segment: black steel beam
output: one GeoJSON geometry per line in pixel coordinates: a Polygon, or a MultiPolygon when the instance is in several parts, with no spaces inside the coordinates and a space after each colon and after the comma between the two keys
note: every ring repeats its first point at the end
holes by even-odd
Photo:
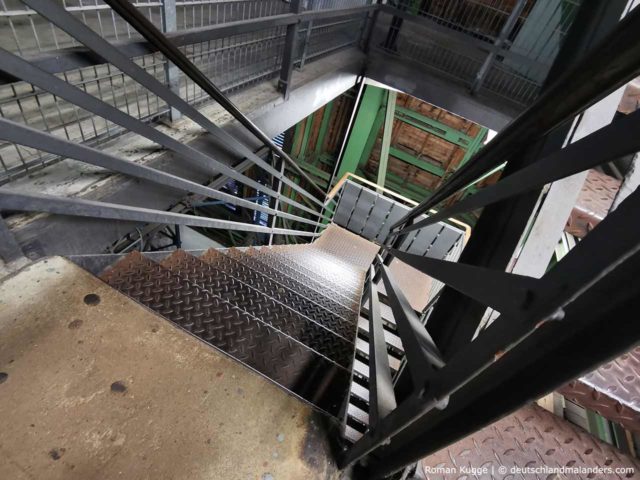
{"type": "Polygon", "coordinates": [[[440,368],[445,364],[441,354],[433,340],[419,320],[414,310],[395,280],[388,267],[383,264],[382,259],[378,257],[387,296],[392,309],[397,328],[402,341],[413,383],[415,389],[420,389],[431,376],[432,367],[440,368]]]}
{"type": "MultiPolygon", "coordinates": [[[[462,253],[460,262],[472,265],[499,270],[505,270],[520,240],[539,197],[540,191],[536,190],[511,199],[498,202],[485,208],[474,229],[473,234],[462,253]]],[[[445,287],[436,306],[429,319],[429,331],[447,359],[471,340],[486,309],[484,305],[459,293],[449,287],[445,287]]],[[[520,169],[532,164],[561,148],[571,127],[568,121],[564,126],[553,131],[542,140],[532,143],[526,147],[508,163],[502,176],[503,180],[514,174],[520,169]]],[[[565,65],[584,55],[603,38],[611,35],[611,24],[604,25],[599,37],[591,31],[585,31],[582,25],[574,23],[569,36],[585,36],[581,50],[561,50],[557,57],[552,70],[560,74],[558,65],[565,65]]],[[[626,5],[626,0],[607,1],[607,8],[617,13],[618,19],[626,5]]],[[[602,16],[602,12],[598,9],[593,10],[586,4],[580,8],[589,14],[602,16]]],[[[555,78],[549,78],[545,84],[550,84],[555,82],[555,78]]],[[[491,143],[499,141],[497,136],[491,143]]],[[[600,70],[608,70],[602,66],[600,70]]]]}
{"type": "Polygon", "coordinates": [[[393,249],[389,252],[395,257],[416,269],[487,306],[494,308],[503,314],[516,314],[522,312],[531,300],[531,296],[540,280],[529,277],[465,264],[458,262],[453,262],[420,256],[393,249]]]}
{"type": "MultiPolygon", "coordinates": [[[[460,258],[462,263],[499,270],[504,270],[510,260],[539,197],[539,190],[485,207],[473,233],[460,258]]],[[[483,304],[445,286],[428,320],[429,331],[447,361],[471,342],[486,308],[483,304]]],[[[608,15],[590,5],[583,4],[580,9],[581,23],[574,23],[569,33],[571,48],[563,48],[558,55],[544,88],[562,74],[563,68],[587,56],[590,48],[611,31],[611,22],[600,23],[601,19],[619,18],[626,7],[626,0],[616,0],[600,4],[612,13],[608,15]],[[586,21],[584,16],[591,17],[591,21],[586,21]]],[[[541,140],[527,145],[508,163],[502,178],[507,178],[521,168],[531,164],[562,147],[570,128],[568,121],[541,140]]],[[[392,442],[396,453],[403,449],[412,454],[426,456],[427,444],[416,440],[421,433],[430,429],[432,413],[418,421],[392,442]]],[[[411,395],[409,374],[400,375],[396,385],[396,393],[399,402],[411,395]]],[[[467,420],[465,425],[456,424],[457,434],[469,433],[478,428],[476,422],[467,420]]],[[[384,459],[389,451],[380,449],[375,454],[384,459]]],[[[412,462],[414,457],[405,456],[401,458],[405,465],[412,462]]],[[[399,452],[392,466],[401,465],[399,452]]],[[[389,472],[379,461],[376,465],[382,471],[389,472]]],[[[447,421],[456,423],[453,419],[447,421]]]]}
{"type": "Polygon", "coordinates": [[[530,311],[522,318],[501,316],[441,370],[443,383],[435,382],[436,393],[441,390],[451,392],[449,405],[442,412],[432,411],[393,438],[382,459],[371,464],[372,478],[380,478],[463,437],[472,431],[483,427],[527,402],[535,399],[627,350],[640,341],[640,325],[632,320],[640,306],[640,286],[634,279],[640,266],[640,225],[635,221],[640,213],[640,191],[636,191],[611,213],[543,278],[532,302],[530,311]],[[484,350],[485,360],[489,359],[493,349],[493,359],[455,392],[449,391],[457,375],[460,379],[470,363],[480,365],[479,351],[484,350]],[[515,342],[513,327],[519,324],[531,328],[527,335],[515,342]],[[552,323],[545,319],[556,318],[552,323]]]}
{"type": "MultiPolygon", "coordinates": [[[[278,82],[278,88],[283,94],[284,99],[288,100],[292,85],[293,68],[295,61],[295,57],[298,50],[298,45],[299,23],[295,23],[287,26],[280,75],[278,82]]],[[[301,0],[292,0],[290,4],[291,13],[297,14],[302,11],[303,4],[301,0]]]]}
{"type": "Polygon", "coordinates": [[[629,133],[640,131],[640,110],[625,116],[619,116],[609,125],[582,139],[552,153],[534,163],[458,202],[403,229],[400,233],[406,233],[445,220],[458,214],[479,209],[507,198],[541,188],[547,184],[574,174],[640,151],[640,137],[629,133]]]}
{"type": "Polygon", "coordinates": [[[373,280],[375,273],[373,264],[370,268],[368,281],[369,301],[369,375],[370,389],[369,428],[375,429],[380,421],[397,407],[385,339],[380,310],[380,304],[377,290],[373,280]]]}

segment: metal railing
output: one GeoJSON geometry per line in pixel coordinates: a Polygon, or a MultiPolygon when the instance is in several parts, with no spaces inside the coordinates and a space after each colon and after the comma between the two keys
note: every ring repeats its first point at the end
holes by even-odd
{"type": "MultiPolygon", "coordinates": [[[[575,142],[551,152],[503,177],[495,184],[425,217],[424,215],[496,165],[520,154],[529,145],[640,74],[640,46],[632,40],[640,27],[640,10],[634,10],[603,40],[548,88],[541,97],[432,195],[393,224],[382,255],[372,265],[370,277],[382,277],[406,355],[406,374],[393,385],[389,380],[384,337],[376,304],[378,295],[374,282],[369,282],[371,347],[370,356],[371,379],[377,375],[370,392],[370,417],[374,419],[367,432],[344,453],[339,463],[342,468],[368,455],[368,478],[382,478],[470,433],[476,429],[624,351],[640,340],[640,327],[630,320],[639,306],[640,292],[634,279],[640,265],[640,190],[635,191],[540,279],[514,274],[495,268],[429,258],[399,249],[411,232],[419,232],[453,215],[483,208],[541,189],[544,185],[640,150],[640,137],[628,133],[640,131],[640,111],[634,112],[575,142]],[[440,318],[450,325],[465,326],[465,332],[475,332],[482,318],[457,318],[451,314],[450,305],[437,303],[425,328],[398,287],[387,265],[394,258],[447,285],[460,295],[501,314],[475,337],[469,336],[455,344],[450,338],[431,336],[435,329],[431,319],[440,310],[440,318]],[[400,395],[399,385],[407,387],[400,395]]],[[[474,232],[470,243],[486,232],[474,232]]]]}
{"type": "MultiPolygon", "coordinates": [[[[163,30],[191,61],[226,94],[277,76],[282,69],[287,25],[295,21],[288,3],[278,0],[194,0],[154,2],[149,0],[132,4],[152,25],[163,30]]],[[[110,62],[106,63],[63,27],[56,24],[25,2],[4,0],[0,5],[1,48],[30,62],[49,73],[60,76],[67,82],[144,122],[153,123],[169,115],[174,121],[178,114],[164,99],[138,84],[136,80],[110,62]]],[[[126,132],[123,128],[80,108],[26,81],[19,81],[0,68],[0,117],[95,147],[126,132]]],[[[210,96],[193,80],[168,64],[166,58],[148,43],[136,29],[106,3],[99,0],[81,0],[74,2],[65,0],[61,7],[69,16],[114,45],[126,56],[193,107],[212,101],[210,96]]],[[[301,27],[295,61],[301,66],[324,55],[358,43],[366,10],[359,14],[358,7],[368,2],[350,2],[347,8],[338,3],[335,10],[327,3],[312,28],[301,27]]],[[[59,156],[9,143],[1,143],[0,148],[0,185],[61,160],[59,156]]]]}
{"type": "MultiPolygon", "coordinates": [[[[271,240],[274,235],[317,236],[328,219],[322,212],[324,193],[285,152],[245,116],[214,82],[221,81],[227,91],[246,79],[249,69],[257,79],[280,73],[286,50],[295,51],[297,36],[288,41],[288,27],[302,22],[296,13],[274,15],[275,2],[208,2],[220,8],[211,21],[226,23],[174,33],[170,41],[160,28],[161,20],[126,0],[107,0],[108,5],[97,4],[90,10],[95,21],[82,21],[87,11],[48,0],[24,0],[29,19],[28,28],[41,29],[33,18],[39,19],[76,46],[73,52],[53,51],[33,58],[0,47],[0,69],[11,96],[0,108],[0,140],[6,142],[0,149],[0,159],[6,172],[28,168],[34,158],[43,164],[59,158],[68,158],[176,190],[218,200],[270,216],[267,226],[83,199],[54,196],[5,188],[0,190],[0,211],[26,211],[156,224],[183,225],[269,234],[271,240]],[[230,194],[97,149],[95,144],[121,131],[134,133],[178,155],[181,161],[188,162],[214,177],[221,175],[269,197],[273,206],[230,194]],[[260,181],[178,140],[149,124],[149,120],[170,109],[188,117],[213,137],[221,147],[247,160],[267,174],[268,182],[260,181]],[[193,106],[203,98],[216,101],[264,145],[267,151],[266,160],[210,120],[193,106]],[[166,77],[168,61],[180,71],[184,83],[177,90],[166,77]],[[127,40],[123,43],[107,40],[111,35],[115,41],[118,24],[126,20],[127,40]],[[112,34],[100,28],[105,12],[114,20],[112,34]],[[69,70],[67,66],[79,55],[79,64],[96,62],[92,66],[69,70]],[[298,228],[277,228],[276,219],[296,222],[298,228]],[[13,149],[19,161],[18,166],[9,163],[7,152],[13,149]],[[282,194],[283,185],[295,193],[292,197],[282,194]],[[286,170],[292,171],[301,181],[291,180],[286,170]],[[146,104],[141,105],[140,96],[146,97],[146,104]],[[87,69],[94,74],[87,78],[87,69]]],[[[306,19],[319,21],[315,30],[351,27],[354,15],[361,20],[371,7],[302,12],[306,19]]],[[[200,2],[182,2],[183,7],[192,6],[192,19],[206,11],[200,2]]],[[[311,48],[307,58],[323,54],[311,48]]],[[[60,45],[63,37],[54,37],[54,44],[60,45]]],[[[13,28],[19,24],[9,14],[13,28]]],[[[38,42],[37,48],[42,51],[44,42],[38,42]]]]}
{"type": "Polygon", "coordinates": [[[471,93],[490,93],[520,106],[527,106],[535,100],[564,39],[575,17],[580,2],[576,0],[540,1],[520,0],[516,2],[501,0],[482,1],[478,0],[465,0],[457,2],[397,0],[387,3],[382,11],[385,15],[380,23],[387,28],[377,30],[372,39],[372,48],[416,64],[420,67],[457,81],[469,89],[471,93]]]}

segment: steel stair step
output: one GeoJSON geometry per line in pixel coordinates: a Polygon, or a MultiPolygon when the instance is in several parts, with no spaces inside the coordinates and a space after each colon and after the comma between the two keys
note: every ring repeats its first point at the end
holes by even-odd
{"type": "Polygon", "coordinates": [[[614,422],[619,423],[627,429],[636,433],[640,433],[640,347],[635,347],[628,352],[611,361],[604,364],[595,370],[561,387],[558,392],[582,407],[595,411],[600,415],[614,422]]]}
{"type": "Polygon", "coordinates": [[[331,300],[354,313],[358,312],[359,308],[359,302],[342,294],[334,287],[321,283],[313,276],[300,272],[298,268],[294,268],[293,262],[285,257],[275,257],[269,254],[267,249],[261,249],[249,248],[243,252],[247,256],[283,274],[296,279],[303,283],[310,289],[321,295],[330,296],[331,300]]]}
{"type": "Polygon", "coordinates": [[[242,310],[304,345],[347,369],[350,368],[354,350],[353,338],[347,339],[338,335],[286,306],[267,296],[250,286],[235,279],[216,268],[214,264],[206,263],[197,258],[179,250],[163,260],[160,264],[174,273],[197,285],[201,288],[226,300],[242,310]]]}
{"type": "Polygon", "coordinates": [[[351,394],[364,402],[369,403],[369,391],[367,387],[365,387],[354,381],[351,385],[351,394]]]}
{"type": "Polygon", "coordinates": [[[101,276],[105,282],[158,313],[192,334],[258,372],[290,392],[309,402],[330,415],[338,416],[348,391],[350,376],[348,371],[270,326],[258,320],[219,296],[211,293],[143,256],[138,251],[128,255],[101,276]]]}
{"type": "MultiPolygon", "coordinates": [[[[280,258],[293,261],[292,266],[298,271],[304,274],[320,281],[331,288],[335,287],[340,288],[342,293],[351,297],[359,298],[360,294],[357,287],[362,283],[363,272],[359,270],[355,271],[352,265],[341,264],[336,258],[324,253],[311,245],[300,246],[294,248],[288,246],[277,246],[266,249],[268,254],[280,258]]],[[[261,251],[265,250],[264,246],[261,251]]]]}
{"type": "Polygon", "coordinates": [[[355,324],[357,323],[357,312],[338,303],[324,294],[316,291],[305,284],[303,279],[294,278],[264,263],[259,261],[253,256],[251,256],[237,249],[229,249],[225,253],[245,266],[266,276],[273,282],[285,287],[293,290],[317,304],[324,307],[340,317],[355,324]]]}
{"type": "Polygon", "coordinates": [[[353,322],[344,319],[320,304],[314,302],[287,286],[275,282],[267,276],[253,269],[248,267],[231,256],[214,249],[206,251],[199,259],[212,264],[232,277],[252,287],[295,310],[306,317],[313,320],[339,335],[348,339],[353,337],[355,329],[353,322]]]}

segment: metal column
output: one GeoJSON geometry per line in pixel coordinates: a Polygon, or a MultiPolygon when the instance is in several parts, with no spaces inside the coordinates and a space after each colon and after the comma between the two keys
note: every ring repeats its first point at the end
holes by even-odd
{"type": "MultiPolygon", "coordinates": [[[[165,33],[175,32],[177,29],[177,21],[176,0],[162,0],[162,20],[163,32],[165,33]]],[[[168,59],[165,64],[165,73],[166,83],[173,92],[179,95],[180,85],[180,69],[170,61],[168,59]]],[[[172,106],[170,106],[169,119],[172,123],[181,117],[180,111],[172,106]]]]}
{"type": "MultiPolygon", "coordinates": [[[[283,94],[286,101],[290,94],[293,69],[298,46],[299,22],[287,26],[281,72],[278,84],[278,88],[283,94]]],[[[302,0],[291,0],[291,13],[298,14],[302,11],[302,0]]]]}

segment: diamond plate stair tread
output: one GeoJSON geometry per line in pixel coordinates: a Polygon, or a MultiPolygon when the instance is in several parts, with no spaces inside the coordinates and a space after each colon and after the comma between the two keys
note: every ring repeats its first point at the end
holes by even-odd
{"type": "Polygon", "coordinates": [[[290,259],[296,262],[297,267],[307,274],[317,276],[330,284],[341,288],[345,287],[351,290],[356,290],[362,281],[365,270],[340,262],[337,258],[330,255],[311,245],[301,245],[293,246],[287,245],[285,246],[276,246],[268,249],[262,248],[261,251],[265,250],[271,255],[290,259]]]}
{"type": "Polygon", "coordinates": [[[604,417],[621,423],[630,430],[640,433],[640,347],[635,347],[630,351],[609,362],[602,365],[597,369],[562,387],[559,392],[582,406],[596,411],[604,417]]]}
{"type": "Polygon", "coordinates": [[[354,323],[339,316],[325,307],[310,300],[292,289],[275,282],[267,276],[243,264],[232,257],[214,249],[210,249],[199,258],[204,261],[211,263],[229,275],[247,284],[293,309],[322,325],[328,329],[348,339],[354,337],[356,330],[354,323]]]}
{"type": "Polygon", "coordinates": [[[330,224],[318,239],[313,243],[314,247],[319,248],[327,252],[351,265],[357,266],[366,270],[372,262],[379,250],[379,246],[349,231],[334,224],[330,224]]]}
{"type": "Polygon", "coordinates": [[[264,254],[278,262],[283,263],[286,267],[307,279],[311,279],[320,289],[321,292],[330,291],[339,294],[345,305],[350,305],[359,301],[361,293],[359,286],[364,280],[364,272],[360,272],[356,277],[356,281],[350,281],[347,277],[349,276],[344,269],[339,269],[341,275],[337,274],[333,275],[326,272],[329,270],[337,270],[338,268],[334,263],[330,262],[318,265],[314,258],[316,254],[316,250],[311,247],[300,249],[302,253],[294,255],[289,255],[282,252],[275,252],[270,248],[263,247],[259,250],[260,254],[264,254]]]}
{"type": "Polygon", "coordinates": [[[293,290],[317,304],[324,307],[340,317],[355,324],[357,321],[357,314],[350,309],[332,300],[328,297],[308,287],[303,283],[261,262],[257,262],[252,258],[243,252],[236,249],[229,249],[225,253],[247,267],[260,273],[269,278],[271,282],[279,283],[283,286],[293,290]]]}
{"type": "Polygon", "coordinates": [[[292,254],[281,252],[274,252],[271,248],[267,249],[263,247],[260,252],[265,253],[269,256],[292,267],[303,276],[314,279],[323,289],[322,291],[330,290],[340,292],[342,297],[351,302],[358,302],[361,292],[359,288],[364,279],[364,272],[359,272],[351,279],[348,270],[340,267],[331,261],[319,262],[316,256],[317,250],[311,247],[303,249],[295,249],[301,253],[292,254]]]}
{"type": "MultiPolygon", "coordinates": [[[[361,272],[367,272],[368,268],[364,268],[356,262],[354,263],[348,261],[341,257],[326,251],[315,243],[311,244],[303,245],[285,245],[279,246],[275,251],[294,257],[303,254],[307,247],[313,250],[316,261],[329,262],[336,264],[345,269],[348,276],[348,281],[357,282],[361,272]]],[[[326,274],[331,277],[336,275],[332,272],[327,270],[326,274]]]]}
{"type": "Polygon", "coordinates": [[[306,400],[320,409],[332,415],[337,416],[348,389],[350,377],[346,370],[270,327],[256,320],[228,302],[206,291],[135,252],[130,254],[101,276],[105,282],[158,313],[189,332],[267,377],[287,390],[306,400]]]}
{"type": "Polygon", "coordinates": [[[283,274],[296,279],[305,284],[308,288],[313,290],[317,293],[322,295],[326,292],[331,292],[331,301],[353,312],[358,312],[358,303],[357,301],[342,294],[336,287],[323,284],[319,282],[311,276],[303,273],[294,267],[295,263],[285,257],[276,258],[268,254],[266,250],[264,251],[253,248],[250,248],[242,252],[248,257],[283,274]]]}
{"type": "Polygon", "coordinates": [[[617,401],[607,395],[584,383],[579,380],[575,380],[558,389],[557,392],[564,396],[575,403],[587,409],[594,411],[600,415],[612,421],[620,424],[626,429],[636,433],[640,433],[640,413],[617,401]]]}
{"type": "MultiPolygon", "coordinates": [[[[356,272],[367,272],[370,265],[370,263],[363,267],[357,259],[351,260],[347,258],[328,251],[319,246],[315,242],[310,245],[314,252],[314,253],[318,260],[325,261],[329,261],[347,269],[355,269],[356,272]]],[[[371,254],[370,256],[372,259],[376,256],[372,253],[377,253],[378,245],[372,244],[368,249],[371,254]]],[[[287,251],[293,255],[298,253],[299,249],[293,248],[287,251]]]]}
{"type": "MultiPolygon", "coordinates": [[[[640,469],[640,462],[605,443],[583,430],[535,405],[529,405],[422,460],[423,465],[443,467],[456,471],[462,466],[487,467],[489,474],[465,478],[489,479],[546,478],[625,478],[624,474],[591,475],[570,474],[564,475],[528,474],[524,476],[507,473],[498,475],[500,466],[510,467],[553,468],[563,467],[586,468],[603,467],[640,469]],[[493,468],[495,475],[491,474],[493,468]]],[[[427,478],[435,480],[457,478],[463,478],[463,474],[436,474],[428,473],[427,478]]]]}
{"type": "Polygon", "coordinates": [[[302,343],[313,350],[346,368],[350,369],[354,348],[353,341],[349,341],[337,335],[320,325],[305,318],[297,312],[274,300],[248,285],[241,282],[226,274],[212,264],[203,262],[197,258],[182,251],[178,250],[159,263],[164,267],[213,294],[217,295],[284,334],[302,343]]]}

